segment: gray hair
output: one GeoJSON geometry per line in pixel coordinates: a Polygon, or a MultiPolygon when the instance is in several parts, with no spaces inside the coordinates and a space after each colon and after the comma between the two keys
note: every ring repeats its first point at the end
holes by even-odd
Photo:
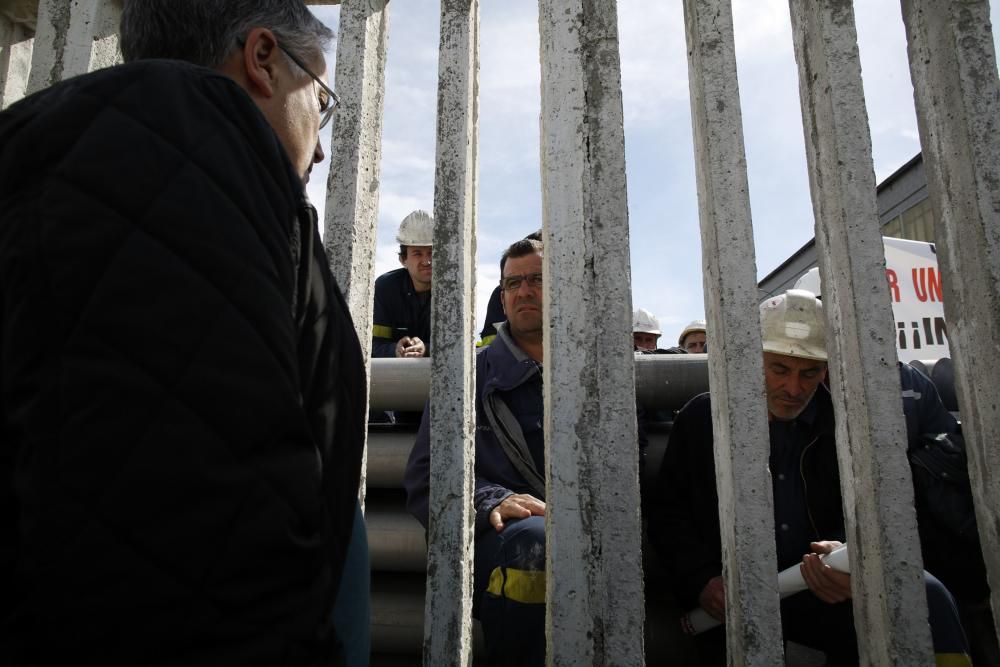
{"type": "Polygon", "coordinates": [[[303,59],[309,59],[327,51],[335,34],[312,14],[302,0],[125,0],[120,27],[120,46],[125,61],[158,58],[176,59],[211,68],[218,68],[254,27],[270,28],[283,48],[303,59]]]}

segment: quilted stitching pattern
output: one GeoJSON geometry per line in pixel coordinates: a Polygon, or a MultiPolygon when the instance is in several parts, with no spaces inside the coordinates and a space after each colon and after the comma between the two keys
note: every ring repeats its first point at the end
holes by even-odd
{"type": "Polygon", "coordinates": [[[331,552],[328,508],[339,522],[354,463],[350,445],[333,438],[334,419],[343,418],[322,380],[330,352],[353,352],[357,340],[327,341],[327,284],[301,286],[312,308],[298,333],[291,312],[296,283],[289,240],[301,190],[273,134],[242,91],[221,77],[178,64],[144,63],[76,79],[27,100],[0,116],[0,350],[4,447],[19,442],[17,471],[21,553],[15,583],[25,600],[16,617],[36,651],[99,656],[111,663],[300,664],[317,654],[332,591],[331,570],[339,544],[331,552]],[[326,449],[328,457],[347,456],[345,469],[320,465],[326,449]],[[303,386],[326,394],[305,401],[303,386]]]}

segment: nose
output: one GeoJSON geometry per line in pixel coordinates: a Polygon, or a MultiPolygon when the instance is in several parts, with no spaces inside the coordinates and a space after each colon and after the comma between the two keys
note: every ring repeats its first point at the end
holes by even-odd
{"type": "Polygon", "coordinates": [[[325,157],[325,154],[322,147],[321,142],[318,137],[316,144],[314,148],[313,159],[313,163],[318,163],[322,162],[325,157]]]}
{"type": "Polygon", "coordinates": [[[523,290],[527,291],[529,295],[534,295],[536,288],[531,286],[529,280],[522,280],[521,284],[517,288],[514,293],[515,295],[520,296],[523,290]]]}
{"type": "Polygon", "coordinates": [[[802,395],[804,391],[804,385],[801,377],[796,374],[792,374],[785,385],[785,390],[790,397],[796,398],[802,395]]]}

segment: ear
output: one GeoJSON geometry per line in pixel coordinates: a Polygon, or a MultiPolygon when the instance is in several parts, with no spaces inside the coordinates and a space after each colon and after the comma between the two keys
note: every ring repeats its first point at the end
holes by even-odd
{"type": "Polygon", "coordinates": [[[247,81],[252,92],[264,97],[269,98],[275,95],[278,71],[276,64],[281,55],[275,35],[268,28],[254,28],[247,36],[241,55],[241,61],[247,81]]]}

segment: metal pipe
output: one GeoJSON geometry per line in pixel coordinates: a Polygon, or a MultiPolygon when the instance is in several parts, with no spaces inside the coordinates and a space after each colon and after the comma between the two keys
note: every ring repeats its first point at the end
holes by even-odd
{"type": "Polygon", "coordinates": [[[403,411],[420,411],[424,409],[429,391],[430,375],[430,358],[413,359],[401,358],[372,358],[371,366],[370,411],[394,410],[403,411]]]}
{"type": "Polygon", "coordinates": [[[694,395],[709,391],[707,358],[707,354],[673,354],[669,355],[636,355],[635,364],[635,379],[637,399],[646,409],[674,410],[681,409],[694,395]]]}
{"type": "Polygon", "coordinates": [[[386,489],[397,489],[401,487],[406,464],[415,439],[415,433],[411,430],[397,431],[374,427],[370,427],[368,439],[367,484],[369,488],[386,489]]]}
{"type": "MultiPolygon", "coordinates": [[[[708,390],[707,355],[666,354],[662,355],[636,355],[635,368],[637,393],[640,403],[650,409],[679,409],[693,396],[708,390]]],[[[370,406],[373,411],[393,410],[418,411],[424,409],[429,389],[430,359],[406,359],[380,358],[371,360],[371,389],[370,406]]]]}
{"type": "Polygon", "coordinates": [[[373,653],[404,654],[415,656],[419,660],[423,638],[424,610],[424,577],[401,577],[389,576],[373,580],[371,600],[371,644],[373,653]]]}
{"type": "MultiPolygon", "coordinates": [[[[426,543],[423,527],[399,505],[375,495],[370,497],[366,512],[366,520],[372,571],[379,571],[423,573],[426,568],[426,543]]],[[[405,450],[398,445],[413,434],[381,434],[371,434],[369,441],[369,488],[399,488],[408,452],[408,443],[405,450]]],[[[666,449],[668,434],[664,432],[653,432],[648,434],[644,485],[654,483],[666,449]]]]}
{"type": "Polygon", "coordinates": [[[426,571],[427,553],[424,529],[415,519],[401,508],[387,503],[370,500],[366,510],[366,522],[372,571],[409,572],[422,574],[426,571]]]}

